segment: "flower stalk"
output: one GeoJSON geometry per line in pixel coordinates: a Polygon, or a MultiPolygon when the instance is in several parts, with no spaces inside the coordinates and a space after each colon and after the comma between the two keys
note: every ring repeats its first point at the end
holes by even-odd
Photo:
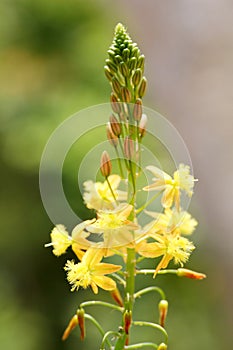
{"type": "Polygon", "coordinates": [[[147,81],[144,75],[145,56],[141,53],[137,44],[133,42],[122,24],[118,24],[115,29],[114,39],[108,51],[108,57],[105,62],[104,71],[111,87],[110,100],[112,111],[106,126],[107,139],[115,151],[119,173],[113,173],[112,159],[105,149],[100,157],[99,169],[103,177],[104,182],[88,180],[84,182],[83,200],[87,208],[95,212],[93,219],[84,221],[76,226],[70,235],[63,225],[58,225],[51,231],[51,242],[45,246],[52,246],[54,255],[59,256],[71,248],[76,258],[67,261],[64,268],[72,292],[89,288],[97,295],[100,288],[111,294],[114,303],[97,300],[89,300],[81,303],[76,314],[72,317],[61,338],[65,341],[76,326],[80,327],[80,339],[84,340],[86,333],[85,320],[90,320],[97,328],[101,336],[100,349],[104,350],[106,346],[111,350],[139,349],[149,347],[161,350],[168,348],[168,336],[165,326],[168,304],[164,291],[152,281],[150,285],[135,292],[135,282],[138,275],[153,275],[154,279],[158,275],[173,274],[177,276],[200,280],[206,277],[203,273],[183,268],[195,247],[189,238],[197,226],[197,221],[181,206],[183,194],[192,197],[195,180],[188,165],[181,164],[171,175],[151,164],[145,168],[153,175],[152,183],[139,186],[142,158],[141,145],[146,135],[147,117],[143,110],[142,99],[146,91],[147,81]],[[145,296],[151,292],[157,293],[160,298],[157,311],[159,323],[133,320],[137,299],[145,296]],[[116,329],[105,332],[101,325],[93,316],[85,313],[85,307],[99,306],[121,313],[121,324],[116,329]],[[134,344],[130,336],[131,328],[140,326],[161,331],[165,341],[157,345],[152,337],[152,341],[134,344]],[[156,191],[149,200],[139,206],[137,197],[138,191],[156,191]],[[156,266],[152,269],[147,269],[143,265],[145,259],[153,259],[156,266]],[[155,202],[162,206],[159,212],[145,210],[155,202]],[[145,225],[141,224],[139,213],[149,217],[150,221],[145,225]],[[119,265],[109,262],[114,255],[122,261],[119,265]],[[182,267],[175,269],[167,268],[171,261],[182,267]],[[120,189],[123,184],[125,190],[120,189]]]}

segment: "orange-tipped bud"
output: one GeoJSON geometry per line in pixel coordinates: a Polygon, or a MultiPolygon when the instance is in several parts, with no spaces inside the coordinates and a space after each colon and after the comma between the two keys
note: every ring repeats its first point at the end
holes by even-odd
{"type": "Polygon", "coordinates": [[[116,117],[113,115],[111,115],[110,118],[110,123],[112,131],[116,136],[120,136],[122,130],[121,129],[121,125],[118,121],[116,117]]]}
{"type": "Polygon", "coordinates": [[[141,99],[137,99],[134,105],[133,114],[134,120],[138,121],[138,123],[141,119],[142,115],[142,101],[141,99]]]}
{"type": "Polygon", "coordinates": [[[76,315],[74,315],[71,319],[62,336],[62,340],[65,341],[68,337],[73,329],[77,326],[79,322],[78,320],[78,316],[76,315]]]}
{"type": "Polygon", "coordinates": [[[121,111],[121,107],[118,101],[118,100],[117,96],[113,93],[111,93],[110,100],[112,109],[115,113],[119,114],[121,111]]]}
{"type": "Polygon", "coordinates": [[[167,314],[168,308],[168,304],[167,300],[161,300],[159,303],[158,307],[159,309],[159,324],[163,327],[165,326],[165,322],[167,314]]]}
{"type": "Polygon", "coordinates": [[[185,277],[198,280],[201,280],[207,277],[206,276],[205,274],[194,271],[187,269],[183,268],[179,268],[177,271],[177,276],[181,277],[185,277]]]}
{"type": "Polygon", "coordinates": [[[119,306],[123,307],[124,303],[123,305],[123,301],[120,293],[117,287],[116,289],[115,289],[112,291],[110,293],[112,297],[116,302],[119,306]]]}
{"type": "Polygon", "coordinates": [[[129,137],[127,137],[129,136],[125,137],[124,144],[124,151],[126,158],[130,160],[131,159],[133,158],[134,152],[134,144],[133,140],[129,137]]]}
{"type": "Polygon", "coordinates": [[[113,132],[111,128],[110,123],[108,123],[106,129],[107,137],[109,141],[112,146],[117,147],[118,145],[118,138],[113,132]]]}
{"type": "Polygon", "coordinates": [[[146,115],[147,114],[142,114],[142,115],[139,125],[139,132],[142,138],[145,134],[146,130],[146,126],[148,119],[146,115]]]}
{"type": "Polygon", "coordinates": [[[123,317],[124,321],[124,330],[127,335],[129,334],[129,330],[131,325],[132,319],[132,312],[128,310],[126,310],[123,317]]]}
{"type": "Polygon", "coordinates": [[[158,350],[167,350],[167,345],[165,343],[161,343],[161,345],[160,343],[157,349],[158,350]]]}
{"type": "Polygon", "coordinates": [[[80,336],[81,340],[84,340],[85,336],[85,320],[84,315],[85,313],[83,309],[78,309],[77,313],[79,326],[80,330],[80,336]]]}
{"type": "Polygon", "coordinates": [[[106,152],[108,151],[105,151],[102,153],[100,165],[100,169],[102,174],[105,178],[109,176],[111,174],[112,166],[110,158],[108,153],[106,152]]]}
{"type": "Polygon", "coordinates": [[[121,93],[122,101],[129,103],[131,102],[131,94],[130,90],[126,87],[122,87],[121,89],[121,93]]]}

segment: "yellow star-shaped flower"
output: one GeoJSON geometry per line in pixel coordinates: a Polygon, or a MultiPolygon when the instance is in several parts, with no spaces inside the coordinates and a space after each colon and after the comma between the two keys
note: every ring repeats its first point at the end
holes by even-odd
{"type": "Polygon", "coordinates": [[[67,279],[72,286],[71,291],[78,290],[80,286],[85,289],[90,286],[95,294],[99,293],[98,292],[98,287],[108,291],[116,289],[116,284],[114,280],[104,275],[113,273],[121,269],[121,266],[112,264],[104,263],[99,262],[103,259],[104,251],[105,250],[91,247],[86,252],[83,257],[81,262],[76,264],[74,261],[67,261],[67,262],[64,268],[67,272],[67,279]]]}
{"type": "Polygon", "coordinates": [[[173,178],[169,175],[158,168],[154,166],[148,166],[147,169],[156,177],[154,178],[155,182],[148,186],[144,187],[145,191],[157,190],[158,191],[164,191],[161,202],[164,208],[170,208],[174,202],[178,211],[180,208],[180,190],[185,191],[190,198],[193,193],[194,181],[196,181],[190,173],[190,169],[188,165],[180,164],[178,170],[174,171],[173,178]]]}

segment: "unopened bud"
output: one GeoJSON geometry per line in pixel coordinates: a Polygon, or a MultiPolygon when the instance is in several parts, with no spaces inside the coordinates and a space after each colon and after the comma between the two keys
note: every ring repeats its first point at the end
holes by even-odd
{"type": "Polygon", "coordinates": [[[146,130],[146,126],[148,119],[146,115],[147,114],[142,114],[142,115],[139,125],[139,132],[142,138],[145,134],[146,130]]]}
{"type": "Polygon", "coordinates": [[[131,94],[130,90],[126,87],[122,87],[121,89],[121,93],[122,101],[129,103],[130,103],[131,99],[131,94]]]}
{"type": "Polygon", "coordinates": [[[117,66],[112,62],[113,61],[109,59],[105,59],[107,60],[105,61],[107,66],[109,67],[110,71],[116,73],[117,71],[117,66]]]}
{"type": "Polygon", "coordinates": [[[79,326],[80,330],[80,336],[81,340],[84,340],[85,336],[85,320],[84,315],[85,313],[83,309],[78,309],[77,313],[79,326]]]}
{"type": "Polygon", "coordinates": [[[108,153],[106,152],[108,151],[105,151],[102,153],[100,165],[100,169],[102,174],[105,178],[109,176],[111,174],[112,166],[110,158],[108,153]]]}
{"type": "Polygon", "coordinates": [[[147,82],[146,78],[144,77],[143,77],[140,84],[138,91],[138,94],[141,99],[144,95],[146,90],[147,82]]]}
{"type": "Polygon", "coordinates": [[[167,350],[167,345],[165,343],[161,343],[161,345],[160,343],[157,349],[158,350],[167,350]]]}
{"type": "Polygon", "coordinates": [[[138,58],[138,57],[140,53],[140,51],[138,47],[137,48],[137,43],[136,45],[131,51],[131,57],[133,57],[138,58]]]}
{"type": "Polygon", "coordinates": [[[132,312],[130,310],[126,310],[123,317],[124,321],[124,330],[127,335],[129,334],[129,330],[131,325],[132,319],[132,312]]]}
{"type": "Polygon", "coordinates": [[[119,114],[121,111],[121,107],[118,101],[118,99],[114,93],[111,93],[110,100],[112,109],[115,113],[119,114]]]}
{"type": "Polygon", "coordinates": [[[165,326],[165,322],[167,314],[168,308],[168,304],[167,300],[161,300],[159,303],[159,307],[158,305],[159,311],[159,324],[163,327],[165,326]]]}
{"type": "Polygon", "coordinates": [[[118,138],[113,132],[111,128],[110,123],[108,123],[106,129],[107,137],[109,141],[112,146],[117,147],[118,145],[118,138]]]}
{"type": "Polygon", "coordinates": [[[137,59],[134,57],[133,57],[129,60],[128,65],[129,69],[131,70],[135,69],[137,63],[137,59]]]}
{"type": "Polygon", "coordinates": [[[108,66],[104,66],[104,71],[106,76],[109,81],[111,81],[113,77],[113,75],[108,66]]]}
{"type": "Polygon", "coordinates": [[[76,315],[74,315],[71,319],[68,325],[63,334],[62,339],[63,341],[67,339],[73,329],[77,326],[79,322],[78,320],[78,316],[76,315]]]}
{"type": "Polygon", "coordinates": [[[114,288],[114,290],[110,292],[112,297],[116,302],[119,306],[123,307],[124,303],[123,305],[123,301],[120,293],[117,287],[115,290],[114,288]]]}
{"type": "Polygon", "coordinates": [[[127,77],[129,73],[128,68],[125,62],[121,62],[119,65],[119,69],[121,73],[123,76],[123,77],[127,77]]]}
{"type": "Polygon", "coordinates": [[[177,271],[177,276],[181,277],[185,277],[193,279],[201,280],[207,277],[206,276],[205,274],[194,271],[188,269],[182,268],[178,268],[177,271]]]}
{"type": "Polygon", "coordinates": [[[122,56],[125,62],[126,61],[129,59],[130,54],[130,50],[127,48],[125,48],[122,53],[122,56]]]}
{"type": "Polygon", "coordinates": [[[116,136],[120,136],[122,130],[121,129],[121,125],[118,121],[116,117],[113,115],[111,115],[110,118],[110,123],[112,131],[116,136]]]}
{"type": "Polygon", "coordinates": [[[124,144],[124,151],[126,158],[130,160],[131,159],[133,158],[134,152],[134,144],[133,140],[129,137],[127,137],[129,136],[125,137],[124,144]]]}
{"type": "Polygon", "coordinates": [[[142,78],[142,73],[141,69],[136,69],[134,73],[132,79],[132,83],[133,81],[134,86],[138,86],[142,78]]]}
{"type": "Polygon", "coordinates": [[[115,78],[113,78],[112,81],[112,87],[114,91],[117,95],[120,95],[121,91],[121,85],[117,79],[115,78]]]}
{"type": "Polygon", "coordinates": [[[144,69],[145,57],[146,56],[142,55],[138,58],[137,65],[137,67],[142,69],[143,71],[144,69]]]}
{"type": "Polygon", "coordinates": [[[141,99],[137,99],[134,105],[133,114],[134,119],[139,122],[141,120],[142,114],[142,101],[141,99]]]}

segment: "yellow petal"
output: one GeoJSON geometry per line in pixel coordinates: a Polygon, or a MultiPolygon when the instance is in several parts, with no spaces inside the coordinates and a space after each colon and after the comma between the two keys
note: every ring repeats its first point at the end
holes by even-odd
{"type": "Polygon", "coordinates": [[[116,284],[114,280],[113,281],[110,277],[104,276],[93,276],[93,282],[94,282],[101,288],[105,290],[114,290],[116,288],[116,284]]]}
{"type": "Polygon", "coordinates": [[[104,250],[102,248],[98,248],[90,247],[86,252],[83,257],[82,262],[84,264],[91,267],[100,262],[104,254],[104,250]]]}
{"type": "Polygon", "coordinates": [[[162,198],[161,202],[164,208],[170,208],[172,205],[174,197],[174,188],[172,186],[168,185],[167,185],[162,198]]]}
{"type": "Polygon", "coordinates": [[[93,269],[93,273],[97,275],[103,275],[112,273],[117,271],[121,269],[122,267],[123,266],[113,264],[105,263],[99,263],[95,265],[93,269]]]}

